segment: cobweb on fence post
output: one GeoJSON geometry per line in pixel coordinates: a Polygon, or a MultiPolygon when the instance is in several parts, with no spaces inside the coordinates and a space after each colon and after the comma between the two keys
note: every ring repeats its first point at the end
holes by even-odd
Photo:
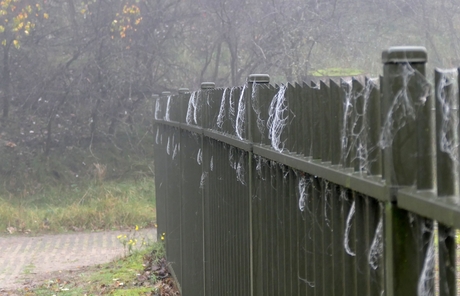
{"type": "Polygon", "coordinates": [[[352,88],[352,82],[351,78],[346,80],[342,80],[342,89],[347,88],[347,89],[343,103],[343,119],[341,135],[341,163],[344,165],[351,149],[351,145],[349,144],[351,132],[349,130],[349,122],[351,118],[352,114],[353,103],[352,88]]]}
{"type": "Polygon", "coordinates": [[[299,198],[298,203],[300,211],[304,212],[308,199],[308,192],[311,185],[311,180],[303,173],[301,173],[301,177],[299,179],[298,186],[299,198]]]}
{"type": "Polygon", "coordinates": [[[259,131],[261,135],[264,135],[265,128],[265,124],[263,119],[261,117],[261,111],[259,99],[257,95],[258,89],[258,85],[255,81],[252,85],[251,102],[252,108],[255,113],[257,116],[256,123],[259,131]]]}
{"type": "Polygon", "coordinates": [[[401,65],[402,69],[401,78],[402,76],[402,87],[400,91],[394,95],[393,101],[390,106],[388,112],[385,116],[383,125],[379,141],[379,146],[382,150],[392,146],[394,137],[398,131],[408,123],[408,121],[414,121],[416,118],[416,106],[413,104],[425,104],[431,88],[425,77],[420,73],[411,67],[410,64],[406,63],[401,65]],[[418,98],[412,98],[409,92],[409,83],[414,78],[422,86],[423,91],[418,98]],[[400,110],[400,112],[395,112],[396,110],[400,110]]]}
{"type": "Polygon", "coordinates": [[[236,130],[236,113],[235,104],[234,100],[233,95],[235,88],[236,87],[232,87],[230,90],[229,97],[229,108],[228,113],[231,123],[233,129],[236,130]]]}
{"type": "Polygon", "coordinates": [[[229,151],[229,163],[230,167],[236,170],[237,166],[237,162],[235,158],[235,152],[236,148],[234,146],[230,146],[229,151]]]}
{"type": "Polygon", "coordinates": [[[202,149],[200,148],[197,153],[197,159],[196,157],[198,165],[202,165],[202,149]]]}
{"type": "Polygon", "coordinates": [[[349,238],[352,224],[352,220],[354,216],[355,212],[355,201],[353,201],[352,205],[349,211],[348,216],[346,221],[346,225],[344,239],[344,247],[347,254],[351,256],[356,256],[356,253],[351,250],[349,244],[349,238]]]}
{"type": "Polygon", "coordinates": [[[203,170],[200,181],[200,185],[199,188],[202,189],[204,188],[205,184],[208,174],[208,172],[204,171],[203,170]]]}
{"type": "Polygon", "coordinates": [[[383,254],[383,250],[384,246],[383,241],[383,216],[381,212],[382,210],[380,212],[380,216],[378,224],[376,228],[374,236],[369,250],[368,257],[368,262],[372,269],[376,270],[379,266],[379,262],[383,254]]]}
{"type": "Polygon", "coordinates": [[[160,143],[160,133],[159,128],[157,125],[157,130],[155,139],[155,143],[158,144],[160,143]]]}
{"type": "MultiPolygon", "coordinates": [[[[353,124],[353,130],[359,123],[359,130],[353,133],[353,137],[354,145],[356,149],[356,157],[359,164],[358,168],[360,173],[366,172],[370,172],[370,163],[375,160],[370,160],[368,156],[376,147],[368,147],[369,124],[365,115],[367,114],[368,110],[369,102],[372,91],[376,86],[376,82],[379,78],[370,78],[366,80],[363,90],[356,96],[362,96],[363,100],[362,113],[355,112],[356,117],[353,124]]],[[[358,98],[354,98],[355,100],[358,98]]]]}
{"type": "Polygon", "coordinates": [[[189,124],[197,124],[197,113],[199,108],[198,104],[198,100],[200,95],[200,91],[195,91],[193,92],[192,92],[189,99],[186,117],[186,123],[189,124]]]}
{"type": "Polygon", "coordinates": [[[238,108],[236,116],[235,131],[235,132],[237,136],[240,140],[243,140],[244,125],[246,112],[246,102],[244,94],[247,87],[246,83],[242,88],[238,104],[238,108]]]}
{"type": "Polygon", "coordinates": [[[217,118],[217,127],[220,129],[222,129],[225,117],[225,111],[226,95],[228,90],[229,89],[225,88],[222,95],[220,107],[219,112],[217,118]]]}
{"type": "Polygon", "coordinates": [[[254,154],[255,161],[256,165],[256,171],[260,179],[265,181],[266,180],[265,176],[263,176],[262,170],[263,166],[267,165],[267,159],[262,157],[262,156],[254,154]]]}
{"type": "Polygon", "coordinates": [[[171,96],[170,94],[167,98],[166,112],[165,113],[164,120],[169,121],[170,121],[170,114],[171,96]]]}
{"type": "MultiPolygon", "coordinates": [[[[428,296],[435,295],[435,291],[433,287],[432,283],[435,278],[435,255],[434,236],[435,234],[433,229],[424,225],[422,227],[422,233],[429,232],[430,236],[428,243],[428,248],[426,252],[423,268],[419,277],[417,291],[419,296],[428,296]]],[[[431,220],[429,223],[433,223],[431,220]]]]}
{"type": "Polygon", "coordinates": [[[245,165],[246,161],[245,152],[243,151],[239,152],[241,153],[238,161],[236,169],[237,179],[242,185],[244,185],[246,184],[245,179],[245,165]]]}
{"type": "Polygon", "coordinates": [[[179,146],[178,148],[178,144],[175,144],[174,146],[172,158],[173,160],[177,157],[179,146]]]}
{"type": "Polygon", "coordinates": [[[281,135],[285,126],[287,122],[287,115],[283,114],[288,110],[288,106],[285,97],[286,85],[280,85],[280,88],[277,94],[273,98],[270,105],[268,112],[269,117],[267,121],[267,127],[269,130],[268,136],[271,141],[271,145],[276,151],[281,152],[284,148],[284,143],[281,142],[281,135]]]}
{"type": "Polygon", "coordinates": [[[442,110],[442,118],[439,147],[442,152],[446,153],[453,162],[458,163],[459,161],[458,149],[459,141],[457,131],[459,127],[458,108],[458,82],[457,78],[458,74],[458,69],[443,70],[441,80],[438,84],[438,88],[436,94],[436,98],[441,106],[442,110]],[[448,95],[445,88],[452,85],[455,91],[455,95],[449,96],[448,95]]]}
{"type": "Polygon", "coordinates": [[[241,183],[242,185],[246,185],[245,176],[246,156],[244,151],[241,151],[236,148],[232,146],[231,145],[228,153],[229,157],[229,164],[231,168],[235,170],[236,174],[237,181],[241,183]]]}
{"type": "Polygon", "coordinates": [[[159,120],[160,118],[161,108],[161,104],[160,97],[158,97],[157,99],[156,97],[155,108],[155,114],[154,116],[156,120],[159,120]]]}
{"type": "Polygon", "coordinates": [[[171,142],[170,137],[168,137],[166,149],[167,155],[171,155],[171,142]]]}
{"type": "Polygon", "coordinates": [[[332,191],[331,186],[328,180],[324,179],[322,180],[323,184],[324,198],[323,213],[326,224],[329,228],[330,229],[332,230],[330,220],[328,216],[328,207],[331,208],[331,204],[329,203],[332,198],[332,191]]]}

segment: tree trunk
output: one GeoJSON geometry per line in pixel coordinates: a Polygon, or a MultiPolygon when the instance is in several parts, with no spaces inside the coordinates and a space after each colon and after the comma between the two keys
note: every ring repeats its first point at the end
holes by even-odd
{"type": "Polygon", "coordinates": [[[2,117],[4,120],[8,118],[9,112],[10,103],[11,95],[11,90],[10,86],[11,84],[11,80],[9,64],[9,52],[11,44],[11,42],[8,43],[8,44],[4,46],[2,77],[2,81],[3,101],[3,113],[2,117]]]}

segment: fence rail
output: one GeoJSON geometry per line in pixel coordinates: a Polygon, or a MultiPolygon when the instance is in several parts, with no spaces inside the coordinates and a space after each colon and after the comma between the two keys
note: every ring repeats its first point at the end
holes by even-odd
{"type": "Polygon", "coordinates": [[[460,228],[458,70],[436,70],[434,85],[425,78],[426,50],[421,47],[392,47],[382,53],[383,76],[379,78],[329,80],[306,84],[270,85],[268,75],[251,75],[243,87],[216,89],[213,83],[203,83],[201,90],[193,92],[181,88],[178,95],[163,94],[155,100],[155,172],[158,232],[165,240],[167,258],[184,295],[436,295],[457,295],[456,229],[460,228]]]}

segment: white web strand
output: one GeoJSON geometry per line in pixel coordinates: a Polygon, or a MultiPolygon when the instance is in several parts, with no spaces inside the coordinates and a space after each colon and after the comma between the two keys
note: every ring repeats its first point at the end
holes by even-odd
{"type": "Polygon", "coordinates": [[[203,171],[201,176],[200,183],[200,188],[203,189],[205,185],[205,182],[207,178],[208,174],[208,173],[209,172],[203,171]]]}
{"type": "Polygon", "coordinates": [[[281,140],[281,135],[286,124],[288,117],[284,115],[288,108],[287,103],[285,97],[286,85],[281,85],[278,93],[274,96],[272,100],[268,111],[269,117],[267,121],[267,127],[269,131],[268,135],[272,146],[276,151],[281,152],[284,148],[284,144],[281,140]]]}
{"type": "Polygon", "coordinates": [[[198,100],[200,95],[199,92],[195,91],[196,92],[192,92],[189,99],[186,117],[186,123],[190,125],[191,124],[197,124],[197,118],[198,104],[198,100]]]}
{"type": "Polygon", "coordinates": [[[245,98],[244,94],[247,86],[246,87],[246,83],[242,88],[238,104],[238,110],[236,115],[235,132],[237,136],[240,140],[243,140],[244,125],[246,118],[245,119],[246,111],[246,105],[245,98]]]}
{"type": "Polygon", "coordinates": [[[155,139],[155,143],[158,144],[160,143],[160,133],[159,128],[157,125],[157,130],[155,139]]]}
{"type": "Polygon", "coordinates": [[[351,228],[352,220],[354,216],[355,212],[355,201],[353,201],[352,205],[349,212],[346,223],[346,226],[344,238],[344,246],[346,253],[350,255],[351,256],[356,256],[356,255],[350,248],[349,243],[349,239],[351,228]]]}
{"type": "Polygon", "coordinates": [[[160,119],[161,107],[161,102],[159,96],[157,99],[156,97],[155,108],[155,119],[158,120],[160,119]]]}
{"type": "Polygon", "coordinates": [[[304,279],[299,276],[298,279],[306,284],[312,288],[316,287],[315,286],[315,283],[313,281],[309,281],[306,279],[304,279]]]}
{"type": "Polygon", "coordinates": [[[246,184],[245,179],[245,154],[242,150],[236,169],[237,179],[242,185],[244,185],[246,184]]]}
{"type": "Polygon", "coordinates": [[[261,180],[265,181],[266,179],[262,171],[263,165],[264,167],[267,163],[267,159],[263,158],[263,157],[258,155],[254,155],[256,163],[256,171],[258,175],[261,180]]]}
{"type": "Polygon", "coordinates": [[[168,137],[167,145],[166,147],[166,151],[168,155],[171,155],[171,144],[170,137],[168,137]]]}
{"type": "Polygon", "coordinates": [[[230,167],[234,169],[235,171],[237,168],[237,161],[235,159],[234,155],[236,148],[235,149],[232,145],[229,150],[229,163],[230,167]]]}
{"type": "Polygon", "coordinates": [[[298,205],[299,203],[299,209],[302,213],[304,211],[306,206],[308,195],[308,188],[310,184],[310,182],[303,174],[300,179],[298,184],[299,198],[298,205]]]}
{"type": "Polygon", "coordinates": [[[361,121],[360,128],[357,134],[354,135],[355,139],[356,154],[359,162],[359,172],[369,172],[369,166],[370,162],[368,158],[369,154],[376,147],[368,147],[368,124],[366,116],[368,109],[369,101],[372,90],[376,87],[376,82],[378,78],[372,78],[366,81],[362,94],[363,100],[363,108],[360,114],[356,113],[356,118],[354,119],[353,130],[360,120],[361,121]]]}
{"type": "Polygon", "coordinates": [[[170,121],[170,110],[171,100],[171,96],[168,96],[167,101],[165,116],[164,115],[164,120],[169,121],[170,121]]]}
{"type": "Polygon", "coordinates": [[[430,233],[430,238],[428,247],[423,267],[422,271],[419,278],[417,292],[418,290],[418,296],[430,296],[436,294],[432,287],[431,281],[435,278],[435,259],[434,236],[434,231],[429,229],[430,233]]]}
{"type": "Polygon", "coordinates": [[[178,145],[176,144],[175,143],[172,157],[173,161],[176,157],[178,153],[178,145]]]}
{"type": "Polygon", "coordinates": [[[332,199],[332,191],[330,187],[329,181],[323,179],[324,197],[324,209],[323,207],[324,214],[324,218],[327,226],[331,229],[330,220],[328,217],[328,207],[331,208],[331,206],[329,202],[330,199],[332,199]]]}
{"type": "Polygon", "coordinates": [[[225,107],[227,90],[229,89],[225,88],[222,95],[220,107],[217,119],[217,127],[220,129],[222,129],[225,117],[225,107]]]}
{"type": "Polygon", "coordinates": [[[438,84],[438,88],[436,94],[436,98],[441,106],[442,110],[442,119],[440,137],[440,150],[448,155],[454,163],[458,163],[459,159],[458,150],[459,141],[457,131],[459,125],[458,112],[458,103],[457,101],[458,95],[457,91],[458,87],[457,78],[458,74],[457,69],[443,70],[441,80],[438,84]],[[455,92],[453,95],[448,97],[445,88],[452,85],[455,92]]]}
{"type": "Polygon", "coordinates": [[[235,104],[234,100],[233,95],[235,88],[236,87],[232,87],[230,90],[229,97],[229,107],[228,114],[231,121],[232,127],[235,131],[236,127],[236,118],[235,120],[236,113],[235,104]]]}
{"type": "Polygon", "coordinates": [[[349,122],[351,118],[353,111],[353,106],[354,102],[352,94],[352,80],[350,79],[348,80],[343,80],[342,85],[343,83],[343,88],[347,87],[348,89],[345,94],[345,98],[343,104],[343,110],[344,114],[343,119],[341,135],[341,156],[342,160],[341,161],[343,165],[350,152],[351,146],[349,142],[351,133],[349,130],[349,122]]]}
{"type": "Polygon", "coordinates": [[[197,158],[197,161],[198,165],[202,165],[202,152],[201,147],[198,151],[197,156],[196,160],[197,158]]]}
{"type": "Polygon", "coordinates": [[[229,150],[229,164],[232,169],[235,170],[236,174],[237,181],[243,185],[247,184],[246,183],[245,178],[245,169],[246,161],[245,163],[246,156],[244,151],[238,152],[237,148],[231,146],[229,150]],[[238,159],[235,159],[238,157],[237,153],[241,153],[238,159]]]}
{"type": "Polygon", "coordinates": [[[264,135],[265,128],[265,124],[263,119],[261,117],[261,109],[259,104],[259,100],[257,94],[258,87],[257,83],[254,82],[252,85],[251,102],[252,108],[255,113],[257,116],[256,123],[259,131],[261,135],[264,135]]]}
{"type": "Polygon", "coordinates": [[[430,91],[430,86],[426,81],[425,77],[415,70],[408,64],[404,64],[402,73],[402,87],[400,91],[396,93],[386,116],[384,122],[379,141],[379,148],[384,149],[390,147],[397,132],[409,122],[416,120],[416,109],[414,103],[421,104],[423,105],[426,101],[430,91]],[[419,83],[423,86],[424,90],[420,97],[413,99],[409,93],[409,83],[411,79],[417,79],[419,83]]]}
{"type": "Polygon", "coordinates": [[[214,170],[213,157],[214,156],[211,156],[210,163],[210,170],[213,171],[214,170]]]}
{"type": "Polygon", "coordinates": [[[380,216],[380,217],[371,245],[368,256],[368,262],[372,269],[376,270],[379,266],[379,262],[381,257],[382,257],[383,251],[383,216],[380,216]]]}

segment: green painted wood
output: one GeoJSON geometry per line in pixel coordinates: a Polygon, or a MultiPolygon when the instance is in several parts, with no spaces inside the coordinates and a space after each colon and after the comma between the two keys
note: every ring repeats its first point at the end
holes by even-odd
{"type": "Polygon", "coordinates": [[[321,116],[320,121],[321,145],[320,143],[321,151],[321,158],[323,162],[330,161],[331,159],[331,153],[330,136],[331,114],[330,110],[331,106],[331,103],[329,91],[329,86],[324,82],[320,80],[320,88],[318,93],[318,97],[320,106],[320,112],[321,116]]]}
{"type": "Polygon", "coordinates": [[[343,120],[343,107],[342,98],[340,94],[341,92],[340,86],[334,81],[330,79],[330,95],[331,99],[330,110],[330,133],[331,165],[339,165],[341,158],[341,135],[343,120]]]}

